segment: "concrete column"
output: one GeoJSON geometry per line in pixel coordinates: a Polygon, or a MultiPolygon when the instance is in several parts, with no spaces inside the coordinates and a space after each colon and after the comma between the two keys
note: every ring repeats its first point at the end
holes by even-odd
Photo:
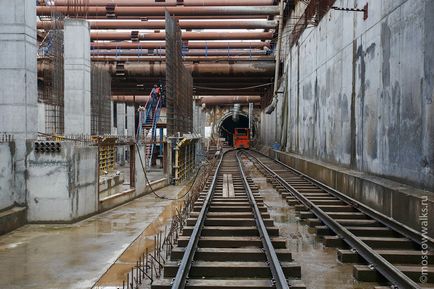
{"type": "Polygon", "coordinates": [[[135,135],[135,108],[132,104],[132,106],[127,106],[127,135],[130,137],[134,137],[135,135]]]}
{"type": "Polygon", "coordinates": [[[80,19],[65,19],[64,30],[64,77],[65,81],[64,102],[64,109],[65,135],[83,134],[88,135],[91,133],[91,71],[90,48],[90,33],[88,21],[80,19]]]}
{"type": "Polygon", "coordinates": [[[25,174],[26,140],[36,138],[38,122],[37,90],[36,37],[36,12],[35,1],[19,0],[12,1],[6,0],[0,0],[0,115],[0,131],[15,135],[15,171],[14,188],[11,192],[0,191],[0,193],[10,193],[14,202],[24,203],[26,189],[25,174]]]}
{"type": "MultiPolygon", "coordinates": [[[[126,111],[126,105],[123,103],[117,103],[116,106],[117,106],[116,111],[117,109],[117,135],[121,137],[126,136],[125,131],[126,111]]],[[[124,165],[125,163],[125,147],[121,146],[117,148],[117,155],[118,161],[120,165],[124,165]]]]}

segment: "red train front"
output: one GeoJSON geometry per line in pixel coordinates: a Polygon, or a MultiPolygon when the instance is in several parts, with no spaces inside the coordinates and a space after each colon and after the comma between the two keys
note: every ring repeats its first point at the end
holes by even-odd
{"type": "Polygon", "coordinates": [[[246,149],[250,147],[250,130],[247,128],[235,128],[233,136],[233,140],[234,148],[246,148],[246,149]]]}

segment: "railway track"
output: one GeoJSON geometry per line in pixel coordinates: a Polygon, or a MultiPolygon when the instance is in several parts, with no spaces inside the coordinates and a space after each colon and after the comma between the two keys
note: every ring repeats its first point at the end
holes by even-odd
{"type": "Polygon", "coordinates": [[[368,282],[387,282],[388,287],[375,287],[379,288],[434,288],[434,266],[422,261],[426,259],[434,259],[433,244],[432,239],[424,237],[419,233],[391,219],[353,199],[324,185],[279,161],[274,160],[258,152],[252,151],[242,151],[264,175],[268,177],[279,192],[286,198],[287,202],[299,211],[300,218],[316,229],[316,233],[322,237],[326,246],[337,247],[338,258],[341,262],[354,263],[353,274],[357,280],[368,282]]]}
{"type": "Polygon", "coordinates": [[[220,288],[225,289],[252,288],[256,289],[275,288],[306,288],[299,279],[301,273],[300,266],[293,262],[291,254],[287,248],[285,238],[279,237],[279,229],[274,224],[253,181],[246,175],[238,152],[232,150],[223,154],[217,168],[214,176],[210,177],[206,186],[196,202],[193,210],[178,240],[177,247],[173,248],[170,261],[165,264],[163,278],[155,281],[152,285],[152,289],[173,288],[220,288]]]}

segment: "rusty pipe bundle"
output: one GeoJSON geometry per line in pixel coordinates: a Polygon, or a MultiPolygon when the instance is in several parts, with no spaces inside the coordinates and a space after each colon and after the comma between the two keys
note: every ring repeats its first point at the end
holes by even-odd
{"type": "Polygon", "coordinates": [[[236,96],[220,95],[216,95],[214,96],[201,96],[199,99],[199,103],[202,105],[210,106],[217,105],[222,105],[243,104],[254,103],[256,104],[261,102],[261,96],[257,95],[242,95],[236,96]]]}
{"type": "MultiPolygon", "coordinates": [[[[200,21],[180,20],[179,23],[181,29],[274,29],[277,25],[277,21],[262,21],[258,20],[244,21],[200,21]]],[[[140,21],[104,20],[99,21],[89,20],[91,30],[92,29],[138,29],[136,30],[145,29],[158,29],[165,30],[165,21],[158,20],[156,21],[140,21]]],[[[37,25],[37,29],[51,30],[55,25],[50,21],[38,21],[37,25]]]]}
{"type": "MultiPolygon", "coordinates": [[[[274,72],[275,62],[256,62],[254,63],[236,63],[232,64],[228,63],[197,63],[193,64],[189,63],[185,63],[186,68],[191,72],[193,76],[256,76],[261,75],[272,76],[274,72]]],[[[147,64],[139,63],[126,63],[124,67],[125,71],[128,76],[163,76],[165,73],[165,64],[151,63],[147,64]]],[[[108,64],[109,70],[112,74],[117,75],[116,65],[112,64],[113,65],[108,64]]]]}
{"type": "MultiPolygon", "coordinates": [[[[199,104],[204,104],[208,106],[217,105],[229,105],[238,103],[239,104],[243,104],[254,103],[256,104],[261,102],[261,96],[257,95],[240,95],[236,96],[220,95],[216,95],[214,96],[201,96],[198,100],[199,104]]],[[[115,102],[120,102],[124,103],[144,105],[149,99],[149,95],[114,95],[110,98],[115,102]]]]}
{"type": "MultiPolygon", "coordinates": [[[[227,51],[214,49],[210,50],[200,49],[191,49],[184,53],[184,57],[195,56],[223,56],[227,57],[232,56],[263,56],[267,55],[267,51],[256,49],[249,50],[233,49],[227,51]]],[[[161,49],[139,49],[117,50],[94,49],[90,52],[92,56],[134,56],[138,57],[147,56],[152,56],[157,57],[166,55],[166,51],[161,49]]]]}
{"type": "MultiPolygon", "coordinates": [[[[270,43],[258,41],[254,42],[227,42],[223,41],[215,42],[207,42],[199,41],[197,42],[188,42],[184,44],[185,48],[192,49],[223,49],[227,50],[236,49],[257,49],[270,48],[270,43]]],[[[131,42],[91,42],[91,48],[96,49],[160,49],[165,48],[166,43],[162,41],[131,42]]]]}
{"type": "Polygon", "coordinates": [[[145,7],[141,6],[131,7],[122,7],[114,6],[110,7],[109,5],[105,7],[95,6],[39,6],[36,8],[37,12],[37,16],[49,16],[53,13],[60,13],[66,16],[84,16],[88,17],[97,16],[105,16],[109,18],[120,16],[134,16],[138,17],[159,16],[164,16],[167,10],[171,15],[182,16],[195,16],[199,15],[204,16],[232,16],[253,15],[274,16],[279,14],[279,10],[277,6],[194,6],[184,7],[186,6],[164,7],[145,7]]]}
{"type": "MultiPolygon", "coordinates": [[[[273,32],[182,32],[182,40],[269,40],[273,38],[273,32]]],[[[105,41],[110,40],[114,41],[127,40],[166,40],[166,32],[136,33],[132,32],[92,32],[90,36],[91,36],[91,40],[98,40],[105,41]]]]}
{"type": "MultiPolygon", "coordinates": [[[[228,76],[246,77],[261,76],[273,77],[275,63],[271,61],[255,61],[257,62],[237,63],[185,63],[186,68],[191,72],[194,77],[205,77],[228,76]]],[[[166,67],[165,63],[150,63],[136,62],[134,63],[126,63],[122,65],[111,63],[100,64],[99,67],[103,68],[108,71],[112,76],[123,75],[130,77],[161,77],[165,76],[165,71],[166,67]]],[[[41,61],[38,65],[38,72],[42,73],[45,70],[52,69],[41,61]]]]}
{"type": "MultiPolygon", "coordinates": [[[[246,61],[250,62],[253,61],[274,61],[275,60],[273,56],[255,56],[250,56],[187,56],[183,57],[185,62],[207,62],[214,61],[212,62],[225,61],[237,61],[235,62],[246,61]]],[[[92,61],[95,62],[151,62],[166,61],[165,56],[129,56],[110,56],[92,55],[92,61]]]]}
{"type": "MultiPolygon", "coordinates": [[[[118,6],[175,6],[179,5],[179,0],[167,0],[163,1],[147,0],[55,0],[53,5],[57,6],[105,6],[108,4],[112,4],[118,6]]],[[[183,0],[181,5],[188,6],[240,6],[247,5],[260,6],[273,5],[275,0],[183,0]]],[[[38,1],[40,6],[43,2],[43,1],[38,1]]]]}
{"type": "Polygon", "coordinates": [[[148,95],[113,95],[111,98],[112,101],[117,102],[133,104],[137,104],[142,105],[146,104],[150,98],[150,96],[148,95]]]}

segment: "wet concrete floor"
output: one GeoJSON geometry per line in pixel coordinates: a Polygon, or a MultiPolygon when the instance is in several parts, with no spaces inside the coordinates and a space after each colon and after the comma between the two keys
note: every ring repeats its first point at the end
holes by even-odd
{"type": "Polygon", "coordinates": [[[295,260],[301,267],[302,280],[308,289],[371,289],[379,285],[376,283],[362,283],[355,280],[352,276],[353,265],[349,264],[343,264],[338,261],[335,248],[326,248],[308,226],[300,222],[294,209],[288,205],[278,192],[274,189],[272,185],[266,182],[266,178],[249,163],[246,164],[249,169],[253,180],[258,184],[262,196],[271,216],[275,222],[275,226],[279,227],[281,236],[287,238],[288,242],[288,247],[292,253],[295,260]]]}
{"type": "MultiPolygon", "coordinates": [[[[66,289],[91,288],[100,278],[125,251],[130,258],[134,258],[134,244],[140,244],[134,241],[142,240],[141,236],[149,234],[157,229],[158,224],[169,218],[172,206],[176,205],[174,201],[156,198],[151,194],[132,201],[124,205],[72,225],[27,225],[0,237],[0,289],[16,289],[39,288],[44,289],[59,288],[66,289]],[[133,248],[128,252],[128,248],[133,248]]],[[[162,196],[173,198],[179,194],[184,187],[178,186],[170,186],[157,191],[162,196]]]]}

